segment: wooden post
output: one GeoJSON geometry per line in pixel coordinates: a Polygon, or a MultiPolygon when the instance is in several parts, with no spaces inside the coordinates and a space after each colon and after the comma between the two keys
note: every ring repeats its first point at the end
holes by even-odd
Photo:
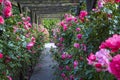
{"type": "Polygon", "coordinates": [[[17,4],[19,8],[20,13],[24,12],[22,10],[22,8],[20,4],[21,3],[17,3],[17,4]]]}
{"type": "Polygon", "coordinates": [[[87,11],[90,12],[94,7],[95,9],[95,6],[97,2],[97,0],[86,0],[87,11]]]}

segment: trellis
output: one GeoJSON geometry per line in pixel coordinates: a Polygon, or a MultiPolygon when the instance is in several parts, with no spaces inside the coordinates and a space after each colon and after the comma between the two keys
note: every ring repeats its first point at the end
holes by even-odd
{"type": "Polygon", "coordinates": [[[40,20],[43,18],[62,18],[63,15],[67,12],[69,12],[72,6],[76,7],[79,3],[79,0],[14,0],[17,2],[20,9],[20,12],[26,11],[26,10],[30,12],[32,20],[32,23],[42,22],[40,20]]]}

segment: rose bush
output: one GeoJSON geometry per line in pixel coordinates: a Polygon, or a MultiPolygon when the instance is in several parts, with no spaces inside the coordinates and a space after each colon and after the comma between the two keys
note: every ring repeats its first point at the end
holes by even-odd
{"type": "Polygon", "coordinates": [[[94,9],[90,12],[89,13],[84,10],[81,11],[79,16],[76,17],[69,14],[65,15],[65,19],[60,22],[60,26],[58,26],[54,32],[54,38],[57,48],[58,46],[57,51],[54,51],[54,57],[57,61],[59,65],[59,71],[61,74],[61,78],[64,80],[109,80],[113,80],[116,78],[114,77],[119,78],[119,72],[117,72],[117,70],[119,71],[119,59],[116,59],[120,56],[116,55],[113,60],[112,58],[113,57],[110,53],[112,52],[107,49],[101,49],[99,50],[99,46],[101,43],[104,44],[100,46],[100,48],[110,48],[108,47],[109,45],[111,50],[112,49],[113,52],[117,50],[119,50],[119,39],[116,38],[112,39],[111,38],[109,39],[102,43],[103,39],[104,40],[108,37],[114,34],[119,34],[120,29],[119,28],[120,24],[119,19],[120,21],[120,13],[119,15],[120,10],[118,9],[119,1],[115,0],[116,1],[110,0],[98,0],[98,4],[95,9],[94,9]],[[112,72],[111,73],[107,73],[108,69],[112,72]],[[116,66],[112,66],[112,64],[116,64],[116,66]],[[93,53],[97,52],[96,53],[96,54],[93,53]],[[94,68],[92,67],[93,65],[94,67],[94,68]],[[115,77],[113,76],[114,74],[115,76],[115,77]],[[112,59],[112,62],[109,61],[111,61],[112,59]]]}
{"type": "Polygon", "coordinates": [[[9,0],[4,0],[0,1],[0,20],[0,79],[3,80],[20,80],[29,79],[28,76],[30,77],[30,74],[28,74],[32,71],[33,67],[36,63],[41,51],[43,47],[44,42],[44,31],[41,31],[37,24],[32,26],[32,24],[30,22],[30,17],[26,16],[25,16],[22,14],[13,14],[16,12],[14,12],[15,10],[11,8],[14,7],[9,0]]]}

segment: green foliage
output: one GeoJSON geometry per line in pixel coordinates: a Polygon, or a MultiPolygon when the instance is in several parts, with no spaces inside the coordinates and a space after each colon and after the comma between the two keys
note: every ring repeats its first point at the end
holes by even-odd
{"type": "MultiPolygon", "coordinates": [[[[109,73],[107,72],[97,72],[96,69],[89,65],[88,64],[87,59],[88,55],[92,52],[94,53],[95,52],[99,49],[99,46],[102,42],[103,41],[110,36],[114,34],[120,34],[120,10],[117,8],[118,4],[114,3],[115,4],[107,3],[106,3],[103,8],[99,9],[97,9],[96,13],[95,11],[91,11],[88,16],[87,15],[84,19],[84,21],[82,21],[77,17],[78,22],[76,23],[73,21],[68,22],[67,27],[67,30],[63,30],[65,29],[63,28],[67,26],[64,26],[57,27],[60,29],[58,30],[60,31],[56,32],[57,38],[55,35],[55,40],[57,47],[58,45],[58,50],[54,52],[54,55],[55,61],[56,59],[59,64],[61,73],[64,73],[65,75],[65,77],[61,77],[64,79],[62,80],[66,80],[66,78],[69,80],[71,75],[75,76],[74,77],[74,80],[111,80],[115,80],[115,77],[109,73]],[[74,43],[78,43],[80,44],[80,48],[76,48],[74,47],[74,43]],[[64,53],[68,55],[72,55],[72,58],[68,58],[62,59],[65,57],[64,53]],[[78,40],[77,38],[77,34],[82,34],[82,39],[78,40]],[[76,60],[78,61],[78,65],[75,69],[74,66],[74,61],[76,60]],[[84,46],[81,44],[85,44],[87,49],[84,52],[84,46]],[[76,28],[80,28],[81,29],[79,33],[78,31],[77,33],[76,28]],[[67,71],[66,66],[69,66],[70,68],[70,70],[68,70],[67,71]],[[60,39],[61,37],[65,39],[61,42],[60,39]],[[68,26],[69,25],[70,23],[70,26],[68,26]]],[[[66,17],[62,22],[67,21],[66,17]]],[[[73,16],[72,17],[73,19],[73,16]]]]}
{"type": "Polygon", "coordinates": [[[61,20],[57,19],[44,19],[43,21],[43,25],[46,29],[47,27],[48,32],[49,30],[50,38],[52,38],[53,37],[53,35],[52,37],[53,33],[52,29],[54,29],[59,21],[61,20]]]}
{"type": "MultiPolygon", "coordinates": [[[[40,53],[43,48],[44,42],[43,33],[38,30],[37,25],[35,25],[28,30],[27,31],[24,27],[24,21],[22,19],[23,17],[26,18],[27,16],[21,16],[18,11],[19,11],[17,7],[15,6],[13,6],[13,14],[12,16],[8,18],[4,18],[5,22],[2,26],[0,23],[0,53],[4,54],[2,59],[0,59],[0,80],[8,80],[7,77],[7,76],[11,76],[13,79],[14,80],[20,80],[20,78],[24,78],[22,79],[25,80],[27,76],[28,77],[31,77],[29,76],[39,57],[40,53]],[[32,50],[27,50],[27,48],[26,47],[31,40],[32,37],[36,38],[35,39],[35,45],[30,49],[32,50]],[[28,33],[30,33],[29,37],[26,37],[27,32],[28,33]]],[[[29,24],[29,21],[28,22],[29,24]]]]}

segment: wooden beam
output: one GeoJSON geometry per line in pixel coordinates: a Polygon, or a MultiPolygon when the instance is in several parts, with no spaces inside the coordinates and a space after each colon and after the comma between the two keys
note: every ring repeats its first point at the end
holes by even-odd
{"type": "Polygon", "coordinates": [[[45,3],[69,3],[67,2],[74,3],[78,3],[80,1],[78,0],[14,0],[20,3],[34,3],[38,4],[45,3]]]}

